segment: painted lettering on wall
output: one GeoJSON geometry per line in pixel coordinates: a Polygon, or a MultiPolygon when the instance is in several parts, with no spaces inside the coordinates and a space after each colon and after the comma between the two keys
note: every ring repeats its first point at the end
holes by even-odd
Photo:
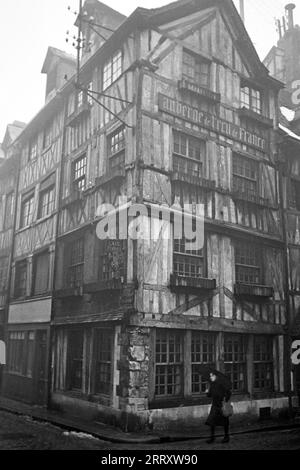
{"type": "Polygon", "coordinates": [[[199,109],[173,99],[159,93],[158,98],[158,102],[159,110],[199,125],[203,127],[226,136],[233,140],[237,140],[245,144],[259,149],[262,151],[266,151],[266,143],[265,139],[251,132],[244,128],[210,114],[199,109]]]}

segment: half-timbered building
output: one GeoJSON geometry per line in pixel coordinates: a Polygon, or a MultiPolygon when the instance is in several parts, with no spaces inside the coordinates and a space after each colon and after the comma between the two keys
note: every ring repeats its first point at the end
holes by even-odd
{"type": "Polygon", "coordinates": [[[142,426],[158,427],[205,417],[208,409],[204,368],[215,367],[229,375],[232,381],[235,412],[272,413],[287,405],[288,378],[283,364],[287,350],[283,237],[280,211],[275,130],[278,123],[278,94],[282,84],[271,77],[259,58],[231,0],[181,0],[161,8],[150,10],[139,8],[127,19],[104,8],[100,3],[87,1],[81,19],[84,25],[85,49],[77,88],[66,87],[67,106],[64,136],[55,278],[55,300],[53,314],[53,334],[51,403],[58,407],[90,415],[99,420],[121,423],[127,429],[142,426]],[[176,213],[188,203],[190,220],[201,214],[204,221],[204,242],[200,247],[188,248],[187,239],[175,236],[176,213]],[[103,214],[114,205],[118,236],[101,239],[100,232],[103,214]],[[136,214],[149,236],[135,236],[124,229],[124,216],[128,217],[130,227],[136,227],[136,214]],[[100,41],[93,25],[106,33],[100,41]]]}
{"type": "Polygon", "coordinates": [[[65,75],[74,73],[74,60],[54,48],[49,48],[42,72],[47,74],[46,105],[22,131],[15,142],[20,153],[18,184],[13,174],[12,188],[17,191],[17,196],[14,226],[14,239],[11,271],[10,294],[6,333],[8,357],[3,386],[4,394],[9,397],[39,404],[47,403],[48,383],[50,323],[52,304],[53,278],[55,255],[55,242],[57,234],[57,220],[60,166],[62,152],[64,109],[64,103],[60,98],[58,91],[65,83],[65,75]]]}
{"type": "Polygon", "coordinates": [[[3,157],[1,160],[0,181],[0,244],[0,339],[3,340],[7,314],[9,284],[10,276],[10,266],[14,239],[13,235],[16,195],[16,191],[18,182],[19,164],[19,154],[18,147],[14,146],[14,142],[25,126],[23,122],[15,121],[7,126],[4,138],[1,147],[2,147],[3,157]]]}

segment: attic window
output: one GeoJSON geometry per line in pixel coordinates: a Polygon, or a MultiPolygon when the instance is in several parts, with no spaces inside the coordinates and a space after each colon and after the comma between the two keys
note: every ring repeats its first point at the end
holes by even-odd
{"type": "Polygon", "coordinates": [[[210,79],[210,62],[202,57],[192,54],[186,51],[183,51],[183,71],[182,78],[197,84],[198,85],[204,87],[209,87],[210,79]]]}
{"type": "Polygon", "coordinates": [[[240,99],[241,103],[241,107],[251,110],[259,114],[262,114],[262,94],[260,90],[251,87],[247,85],[242,85],[241,90],[241,94],[240,99]]]}

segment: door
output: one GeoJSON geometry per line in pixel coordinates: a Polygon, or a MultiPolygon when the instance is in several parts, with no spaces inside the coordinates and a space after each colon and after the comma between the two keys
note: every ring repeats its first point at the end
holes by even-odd
{"type": "Polygon", "coordinates": [[[37,400],[38,404],[43,405],[47,403],[47,395],[48,373],[48,368],[47,345],[47,330],[38,330],[37,333],[36,356],[37,366],[36,372],[37,372],[36,380],[37,396],[37,400]]]}

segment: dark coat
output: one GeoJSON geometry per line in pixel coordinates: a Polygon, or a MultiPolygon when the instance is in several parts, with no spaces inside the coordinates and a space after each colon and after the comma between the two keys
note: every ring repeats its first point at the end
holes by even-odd
{"type": "Polygon", "coordinates": [[[229,418],[223,416],[222,409],[222,404],[224,399],[228,402],[231,396],[231,391],[224,386],[217,378],[215,382],[211,382],[209,390],[207,396],[212,398],[212,404],[210,412],[206,422],[207,425],[212,426],[224,426],[229,423],[229,418]]]}

